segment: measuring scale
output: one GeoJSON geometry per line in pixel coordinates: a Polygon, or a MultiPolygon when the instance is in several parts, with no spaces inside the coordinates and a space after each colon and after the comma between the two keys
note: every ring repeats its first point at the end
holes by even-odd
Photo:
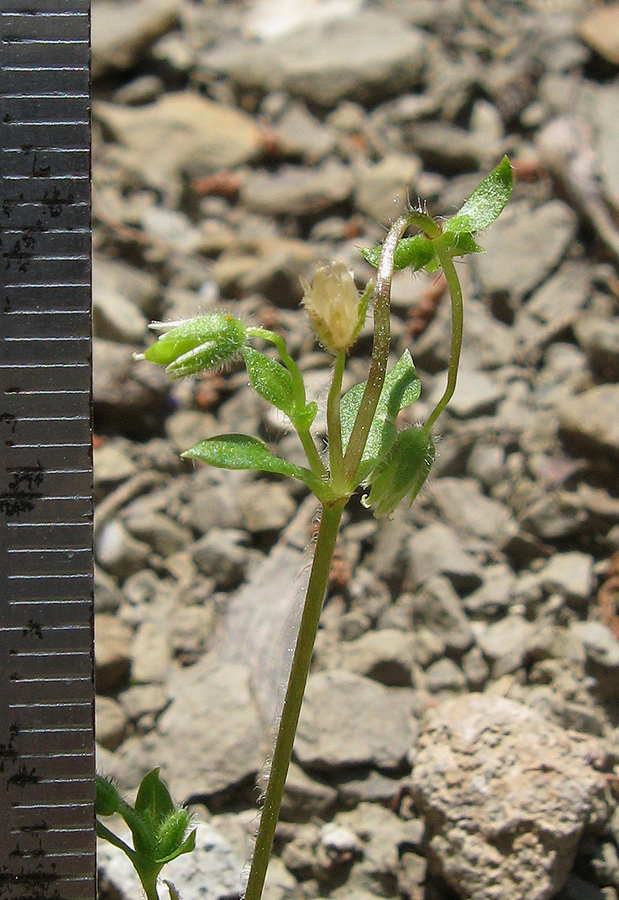
{"type": "Polygon", "coordinates": [[[0,899],[81,900],[95,895],[92,583],[92,477],[90,399],[90,173],[89,0],[0,0],[0,759],[0,899]]]}

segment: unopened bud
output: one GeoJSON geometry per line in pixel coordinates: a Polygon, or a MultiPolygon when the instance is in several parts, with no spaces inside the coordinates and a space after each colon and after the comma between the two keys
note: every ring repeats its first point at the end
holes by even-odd
{"type": "Polygon", "coordinates": [[[434,441],[430,432],[426,427],[417,425],[399,433],[388,453],[375,468],[368,479],[371,486],[370,494],[361,501],[367,507],[374,507],[374,516],[379,517],[391,514],[399,503],[406,497],[409,505],[413,502],[427,478],[435,457],[434,441]]]}
{"type": "Polygon", "coordinates": [[[301,279],[304,292],[304,302],[312,325],[321,343],[332,352],[337,353],[350,347],[356,338],[365,318],[367,303],[360,298],[351,273],[343,262],[334,262],[331,266],[319,267],[311,286],[305,279],[301,279]]]}
{"type": "Polygon", "coordinates": [[[191,319],[181,323],[159,324],[152,326],[156,329],[165,329],[156,342],[135,358],[144,358],[154,363],[166,366],[166,370],[175,378],[199,373],[219,366],[234,357],[246,341],[246,327],[240,320],[225,314],[212,314],[191,319]]]}

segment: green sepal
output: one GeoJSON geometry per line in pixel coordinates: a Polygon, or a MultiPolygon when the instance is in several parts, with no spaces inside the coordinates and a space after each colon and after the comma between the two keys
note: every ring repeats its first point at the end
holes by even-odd
{"type": "Polygon", "coordinates": [[[295,412],[294,416],[291,416],[293,423],[297,429],[306,431],[310,428],[317,414],[318,408],[316,401],[311,401],[299,412],[295,412]]]}
{"type": "Polygon", "coordinates": [[[157,341],[145,350],[143,356],[149,361],[166,367],[166,371],[174,377],[182,377],[216,368],[234,357],[246,341],[246,327],[240,320],[226,314],[211,314],[188,320],[162,333],[157,341]]]}
{"type": "Polygon", "coordinates": [[[405,498],[410,506],[418,494],[427,478],[435,458],[434,442],[430,431],[424,426],[414,426],[397,434],[392,446],[380,461],[367,480],[371,487],[369,494],[362,501],[365,507],[374,507],[374,516],[378,518],[385,515],[391,515],[399,503],[405,498]]]}
{"type": "MultiPolygon", "coordinates": [[[[157,830],[157,842],[155,850],[156,862],[165,864],[183,853],[189,852],[192,848],[190,838],[187,833],[191,820],[191,815],[186,808],[181,807],[169,815],[159,826],[157,830]]],[[[193,833],[193,844],[195,847],[195,829],[193,833]]]]}
{"type": "Polygon", "coordinates": [[[192,852],[195,849],[197,829],[194,828],[181,844],[177,846],[176,849],[165,856],[159,856],[157,859],[157,863],[163,866],[181,855],[192,852]]]}
{"type": "Polygon", "coordinates": [[[210,438],[195,445],[180,455],[186,459],[197,459],[220,468],[261,471],[297,478],[305,483],[319,497],[324,494],[324,485],[310,470],[293,464],[274,455],[263,441],[247,435],[234,433],[210,438]]]}
{"type": "Polygon", "coordinates": [[[252,386],[260,396],[292,418],[294,410],[294,394],[292,377],[289,371],[282,365],[268,356],[250,347],[242,347],[241,354],[245,362],[252,386]]]}
{"type": "MultiPolygon", "coordinates": [[[[397,434],[396,419],[399,411],[418,400],[421,393],[421,384],[410,353],[407,349],[393,368],[386,374],[385,379],[363,454],[357,478],[357,483],[362,482],[378,461],[389,449],[397,434]]],[[[340,412],[343,450],[345,451],[352,432],[366,384],[365,382],[354,386],[341,399],[340,412]]]]}
{"type": "Polygon", "coordinates": [[[124,802],[114,782],[110,779],[96,774],[95,779],[95,815],[110,816],[118,812],[124,802]]]}

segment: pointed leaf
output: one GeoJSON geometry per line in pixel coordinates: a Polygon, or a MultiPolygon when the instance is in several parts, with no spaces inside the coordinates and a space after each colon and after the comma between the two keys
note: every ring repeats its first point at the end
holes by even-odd
{"type": "MultiPolygon", "coordinates": [[[[397,432],[395,423],[399,411],[419,399],[421,387],[410,353],[406,350],[396,365],[387,373],[362,458],[358,479],[360,483],[389,448],[395,439],[397,432]]],[[[349,390],[342,398],[340,411],[343,449],[347,447],[365,388],[365,383],[360,383],[349,390]]]]}
{"type": "Polygon", "coordinates": [[[158,859],[157,862],[163,865],[183,854],[189,853],[195,850],[197,829],[194,829],[177,849],[165,857],[158,859]]]}
{"type": "Polygon", "coordinates": [[[174,804],[166,784],[162,781],[159,775],[160,768],[156,768],[144,776],[140,785],[135,802],[135,812],[143,819],[150,823],[153,829],[157,829],[163,821],[176,812],[174,804]]]}
{"type": "Polygon", "coordinates": [[[490,226],[498,217],[505,207],[511,195],[513,184],[513,171],[509,160],[506,155],[499,165],[483,180],[457,213],[443,224],[443,232],[462,233],[474,234],[490,226]]]}
{"type": "Polygon", "coordinates": [[[250,347],[245,347],[241,352],[247,368],[251,383],[257,393],[270,403],[290,416],[294,408],[294,394],[291,374],[284,366],[266,355],[250,347]]]}
{"type": "Polygon", "coordinates": [[[220,468],[252,470],[268,472],[297,478],[303,481],[316,493],[316,489],[320,490],[321,482],[311,471],[288,462],[274,455],[263,441],[243,434],[229,434],[211,438],[197,444],[182,454],[183,458],[197,459],[220,468]]]}
{"type": "Polygon", "coordinates": [[[405,497],[410,506],[426,481],[435,457],[434,443],[431,433],[423,426],[414,426],[398,434],[389,452],[384,456],[371,474],[368,480],[371,484],[371,490],[362,502],[367,507],[375,507],[374,514],[376,518],[386,515],[390,515],[405,497]]]}

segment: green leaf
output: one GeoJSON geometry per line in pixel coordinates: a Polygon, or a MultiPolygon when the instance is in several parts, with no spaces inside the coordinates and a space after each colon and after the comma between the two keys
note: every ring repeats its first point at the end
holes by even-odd
{"type": "Polygon", "coordinates": [[[135,803],[135,812],[152,826],[153,830],[157,830],[162,823],[177,810],[166,785],[159,776],[160,769],[156,768],[144,776],[139,787],[135,803]]]}
{"type": "Polygon", "coordinates": [[[257,393],[274,406],[291,417],[294,409],[294,395],[292,377],[289,371],[281,364],[264,354],[246,345],[241,352],[247,368],[251,383],[257,393]]]}
{"type": "MultiPolygon", "coordinates": [[[[363,454],[358,475],[358,483],[363,480],[389,448],[397,435],[396,420],[399,411],[419,399],[421,392],[421,385],[410,353],[407,349],[394,367],[387,373],[363,454]]],[[[365,383],[360,383],[352,388],[342,397],[340,410],[343,450],[347,447],[365,388],[365,383]]]]}
{"type": "MultiPolygon", "coordinates": [[[[394,256],[394,271],[400,270],[409,267],[416,271],[431,263],[435,256],[435,252],[431,242],[424,234],[417,234],[411,237],[404,238],[398,242],[394,256]]],[[[362,255],[373,267],[378,268],[382,251],[382,247],[380,245],[370,249],[359,248],[362,255]]]]}
{"type": "Polygon", "coordinates": [[[505,207],[511,195],[513,186],[513,171],[509,160],[506,155],[501,162],[479,185],[457,213],[443,224],[443,232],[462,233],[474,234],[490,226],[498,217],[505,207]]]}
{"type": "Polygon", "coordinates": [[[435,457],[434,443],[430,431],[423,426],[414,426],[398,434],[389,452],[384,455],[368,479],[372,486],[369,495],[362,500],[363,504],[368,507],[375,507],[374,516],[379,517],[391,514],[399,503],[406,497],[410,506],[426,481],[435,457]]]}
{"type": "Polygon", "coordinates": [[[180,455],[184,458],[197,459],[217,467],[223,468],[262,471],[297,478],[304,482],[317,494],[323,484],[311,471],[288,462],[274,455],[263,441],[243,434],[229,434],[214,437],[199,443],[180,455]]]}

